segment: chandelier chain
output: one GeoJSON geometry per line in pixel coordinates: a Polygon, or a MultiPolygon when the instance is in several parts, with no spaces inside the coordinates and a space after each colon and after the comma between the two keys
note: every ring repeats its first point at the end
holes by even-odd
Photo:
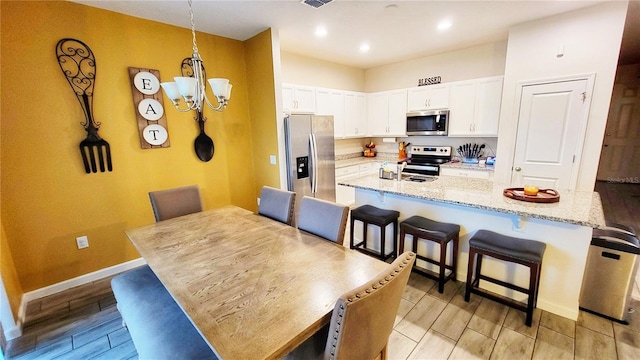
{"type": "Polygon", "coordinates": [[[196,42],[195,24],[194,19],[194,14],[192,8],[192,0],[188,0],[190,16],[190,20],[192,33],[193,49],[193,53],[198,53],[198,48],[196,42]]]}

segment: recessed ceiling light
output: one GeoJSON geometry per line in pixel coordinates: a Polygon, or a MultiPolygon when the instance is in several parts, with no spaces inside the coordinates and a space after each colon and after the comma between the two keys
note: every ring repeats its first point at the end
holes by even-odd
{"type": "Polygon", "coordinates": [[[316,38],[317,37],[325,37],[328,33],[327,29],[323,26],[318,26],[315,31],[316,38]]]}
{"type": "Polygon", "coordinates": [[[437,28],[439,31],[443,31],[449,29],[452,25],[451,21],[449,20],[444,20],[440,22],[439,22],[437,26],[437,28]]]}
{"type": "Polygon", "coordinates": [[[359,48],[361,52],[368,52],[370,49],[370,45],[368,43],[364,43],[360,45],[360,48],[359,48]]]}

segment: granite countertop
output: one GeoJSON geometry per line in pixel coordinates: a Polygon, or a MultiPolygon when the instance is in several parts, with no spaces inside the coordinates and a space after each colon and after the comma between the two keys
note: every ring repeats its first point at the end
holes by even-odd
{"type": "Polygon", "coordinates": [[[360,156],[362,157],[356,157],[340,160],[336,160],[335,165],[336,169],[356,165],[364,164],[370,162],[392,162],[393,164],[397,163],[397,157],[387,156],[366,157],[360,156]]]}
{"type": "Polygon", "coordinates": [[[605,220],[600,197],[598,193],[591,191],[581,191],[559,190],[560,201],[555,203],[538,203],[526,202],[508,198],[503,195],[503,190],[511,186],[493,182],[489,180],[450,176],[438,176],[434,182],[417,182],[380,179],[377,175],[370,175],[342,182],[338,184],[361,189],[379,191],[386,193],[439,202],[516,215],[597,228],[605,227],[605,220]]]}
{"type": "Polygon", "coordinates": [[[494,165],[487,165],[481,166],[477,164],[464,163],[460,162],[448,162],[450,163],[445,163],[440,165],[440,167],[446,168],[461,169],[465,169],[483,171],[494,171],[494,165]]]}

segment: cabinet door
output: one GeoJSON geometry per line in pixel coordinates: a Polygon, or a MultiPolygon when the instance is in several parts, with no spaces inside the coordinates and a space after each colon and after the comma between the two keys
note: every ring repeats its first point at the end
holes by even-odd
{"type": "Polygon", "coordinates": [[[388,132],[389,94],[385,92],[380,92],[376,93],[369,93],[367,99],[367,107],[368,131],[367,130],[368,136],[387,136],[388,132]]]}
{"type": "Polygon", "coordinates": [[[316,91],[316,115],[331,115],[334,119],[334,137],[341,138],[344,136],[344,118],[345,114],[344,95],[343,91],[339,90],[318,88],[316,91]]]}
{"type": "Polygon", "coordinates": [[[427,100],[428,109],[445,109],[449,107],[449,84],[440,84],[436,85],[428,85],[430,95],[427,100]]]}
{"type": "Polygon", "coordinates": [[[344,120],[345,122],[344,133],[345,137],[364,137],[367,133],[367,124],[366,113],[367,109],[366,94],[357,92],[345,92],[345,116],[344,120]]]}
{"type": "Polygon", "coordinates": [[[444,109],[449,107],[449,84],[439,84],[435,85],[431,85],[413,88],[409,88],[408,91],[407,107],[408,111],[415,111],[433,109],[444,109]]]}
{"type": "Polygon", "coordinates": [[[473,135],[474,107],[476,88],[476,81],[461,81],[459,82],[450,83],[450,99],[449,103],[450,107],[450,112],[448,130],[448,136],[468,136],[473,135]]]}
{"type": "Polygon", "coordinates": [[[311,113],[315,113],[316,109],[315,88],[313,87],[302,86],[296,85],[294,88],[294,93],[296,105],[296,111],[299,112],[311,113]]]}
{"type": "Polygon", "coordinates": [[[477,83],[476,88],[474,119],[474,136],[497,136],[498,132],[499,118],[502,94],[503,76],[489,78],[479,79],[477,83]]]}
{"type": "Polygon", "coordinates": [[[424,110],[428,108],[427,101],[429,97],[429,88],[424,86],[423,87],[411,88],[408,89],[408,94],[407,107],[409,111],[424,110]]]}
{"type": "Polygon", "coordinates": [[[313,87],[303,86],[291,84],[282,84],[283,106],[286,111],[302,113],[315,113],[316,100],[315,99],[315,88],[313,87]]]}
{"type": "Polygon", "coordinates": [[[355,188],[341,185],[338,185],[339,182],[345,181],[357,178],[359,175],[359,166],[357,165],[347,167],[343,168],[339,168],[335,170],[336,180],[336,202],[346,205],[351,206],[355,204],[355,188]]]}
{"type": "Polygon", "coordinates": [[[407,102],[407,91],[403,89],[389,92],[388,126],[389,130],[387,135],[400,136],[406,136],[406,124],[407,102]]]}
{"type": "Polygon", "coordinates": [[[291,111],[295,110],[295,106],[294,85],[290,84],[282,84],[283,107],[285,111],[291,111]]]}

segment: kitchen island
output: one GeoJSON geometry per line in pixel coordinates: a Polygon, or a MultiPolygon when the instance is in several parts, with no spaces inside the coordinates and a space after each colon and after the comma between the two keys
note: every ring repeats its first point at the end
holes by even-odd
{"type": "MultiPolygon", "coordinates": [[[[468,259],[468,240],[477,230],[485,229],[511,236],[545,242],[547,246],[543,262],[538,307],[555,314],[575,320],[578,316],[578,303],[585,265],[593,228],[605,227],[605,220],[599,195],[595,192],[560,190],[560,201],[555,203],[536,203],[524,202],[505,197],[502,191],[509,186],[488,180],[446,176],[435,177],[433,181],[420,182],[379,179],[376,174],[339,183],[356,189],[356,206],[367,204],[400,212],[400,221],[414,215],[420,215],[438,221],[454,223],[461,225],[457,272],[457,281],[465,281],[468,259]]],[[[528,273],[523,266],[488,260],[483,263],[483,273],[505,279],[524,287],[528,286],[528,273]]],[[[495,292],[521,301],[525,299],[525,295],[482,281],[480,286],[495,292]]],[[[418,251],[432,253],[434,245],[421,240],[418,251]]],[[[372,238],[378,235],[374,226],[369,229],[372,238]]],[[[410,248],[411,237],[407,236],[405,249],[410,248]]],[[[356,222],[356,235],[361,233],[356,222]]]]}

